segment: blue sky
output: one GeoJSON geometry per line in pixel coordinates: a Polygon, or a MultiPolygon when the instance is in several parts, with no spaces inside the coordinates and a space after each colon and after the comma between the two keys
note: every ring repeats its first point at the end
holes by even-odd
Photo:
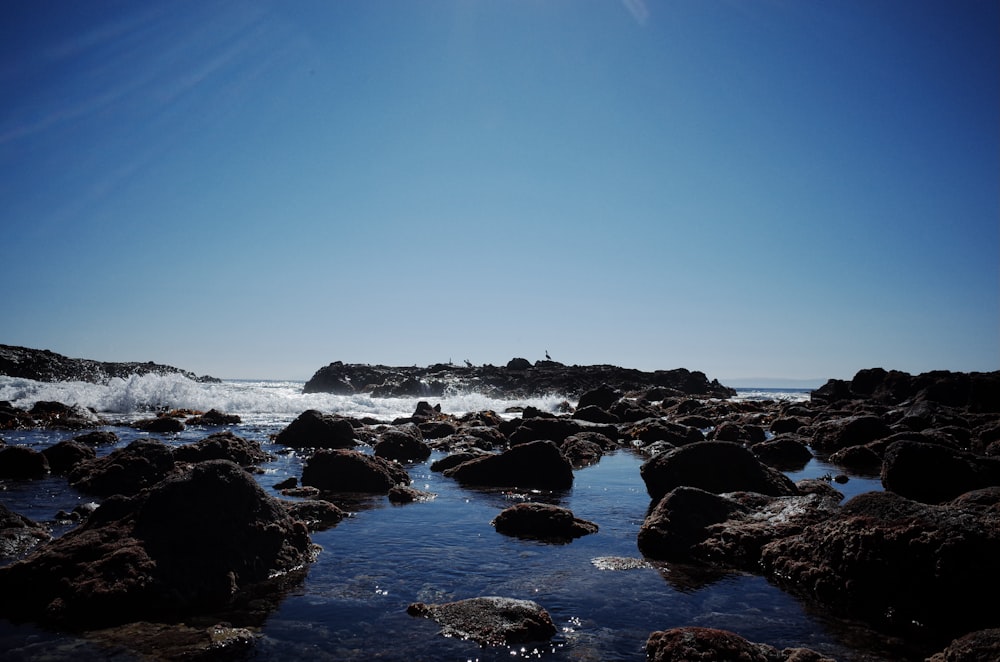
{"type": "Polygon", "coordinates": [[[570,0],[88,2],[14,0],[0,5],[0,207],[2,234],[0,341],[102,360],[152,360],[226,378],[305,378],[331,361],[426,365],[444,361],[502,364],[514,356],[576,364],[609,363],[648,370],[686,367],[725,380],[850,378],[860,368],[908,370],[1000,370],[1000,5],[996,1],[570,0]]]}

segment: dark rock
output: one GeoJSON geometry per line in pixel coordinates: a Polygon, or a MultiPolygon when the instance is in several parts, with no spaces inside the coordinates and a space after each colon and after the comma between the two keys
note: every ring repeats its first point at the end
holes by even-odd
{"type": "Polygon", "coordinates": [[[34,426],[52,429],[62,429],[75,430],[93,427],[105,423],[93,412],[77,405],[69,406],[59,402],[40,401],[35,403],[28,414],[34,421],[34,426]]]}
{"type": "Polygon", "coordinates": [[[603,410],[609,410],[612,405],[620,399],[622,395],[620,391],[605,384],[582,394],[577,405],[578,410],[589,406],[593,406],[603,410]]]}
{"type": "Polygon", "coordinates": [[[748,491],[774,496],[794,495],[798,492],[793,482],[781,473],[759,462],[749,450],[730,442],[706,441],[692,444],[654,456],[639,468],[649,494],[655,502],[673,489],[680,486],[696,487],[716,494],[738,491],[748,491]]]}
{"type": "Polygon", "coordinates": [[[245,471],[228,461],[211,461],[194,464],[190,471],[175,475],[135,497],[113,497],[105,501],[84,524],[11,566],[0,568],[0,616],[77,629],[89,629],[140,620],[169,622],[225,608],[240,590],[302,567],[315,555],[305,526],[291,517],[277,500],[267,496],[245,471]]]}
{"type": "Polygon", "coordinates": [[[783,434],[766,441],[759,442],[752,445],[750,450],[759,460],[770,466],[784,470],[793,470],[802,468],[813,458],[812,453],[802,439],[788,434],[783,434]]]}
{"type": "Polygon", "coordinates": [[[508,370],[522,371],[530,369],[533,367],[532,363],[526,359],[522,358],[513,358],[505,365],[508,370]]]}
{"type": "Polygon", "coordinates": [[[550,441],[533,441],[518,445],[498,455],[490,455],[470,460],[444,471],[445,476],[453,478],[463,484],[487,486],[549,489],[569,489],[573,482],[573,470],[569,462],[564,458],[555,444],[550,441]]]}
{"type": "Polygon", "coordinates": [[[133,427],[147,432],[156,433],[174,433],[183,431],[185,427],[184,423],[179,419],[168,416],[159,416],[155,418],[141,420],[134,423],[133,427]]]}
{"type": "Polygon", "coordinates": [[[117,434],[111,431],[98,430],[86,433],[73,437],[73,441],[75,441],[86,444],[90,446],[109,445],[116,444],[119,440],[117,434]]]}
{"type": "Polygon", "coordinates": [[[494,518],[491,523],[499,533],[516,537],[556,542],[567,542],[575,538],[598,532],[598,526],[592,522],[578,518],[568,509],[553,505],[529,502],[517,504],[505,509],[494,518]]]}
{"type": "Polygon", "coordinates": [[[273,489],[280,491],[297,487],[298,481],[296,477],[293,476],[278,482],[273,485],[273,489]]]}
{"type": "Polygon", "coordinates": [[[995,662],[1000,659],[1000,627],[972,632],[952,641],[944,650],[928,658],[925,662],[995,662]]]}
{"type": "Polygon", "coordinates": [[[95,458],[97,454],[92,447],[75,440],[65,440],[57,443],[42,451],[52,472],[58,474],[66,474],[83,461],[95,458]]]}
{"type": "Polygon", "coordinates": [[[957,636],[972,629],[995,626],[995,614],[981,605],[990,604],[1000,590],[1000,576],[995,563],[1000,554],[1000,490],[993,488],[981,495],[972,493],[945,505],[925,505],[890,492],[871,492],[852,498],[833,516],[804,529],[802,533],[779,539],[763,547],[761,561],[767,576],[790,591],[802,593],[829,608],[889,630],[936,636],[957,636]]]}
{"type": "Polygon", "coordinates": [[[572,418],[579,420],[596,423],[600,423],[611,424],[620,422],[619,417],[605,410],[594,405],[589,405],[578,409],[572,414],[572,418]]]}
{"type": "Polygon", "coordinates": [[[560,449],[562,453],[569,461],[574,468],[581,468],[598,462],[601,458],[603,454],[603,449],[601,445],[587,438],[587,434],[598,434],[596,433],[580,433],[569,437],[561,444],[560,449]]]}
{"type": "Polygon", "coordinates": [[[830,420],[813,426],[811,446],[816,450],[832,452],[850,446],[863,445],[873,441],[887,437],[893,433],[890,427],[881,417],[869,415],[861,415],[830,420]]]}
{"type": "Polygon", "coordinates": [[[252,657],[257,637],[252,629],[233,626],[226,622],[219,622],[207,627],[172,623],[153,623],[142,621],[88,632],[87,639],[110,651],[127,650],[140,660],[168,660],[190,662],[212,662],[224,660],[238,660],[252,657]]]}
{"type": "Polygon", "coordinates": [[[348,516],[343,510],[334,504],[324,500],[314,499],[305,501],[285,502],[281,503],[293,519],[303,521],[310,532],[326,530],[336,525],[348,516]]]}
{"type": "Polygon", "coordinates": [[[442,626],[441,635],[471,640],[483,646],[499,646],[538,641],[546,641],[556,634],[557,630],[547,611],[533,601],[490,596],[474,598],[441,604],[412,603],[406,611],[413,616],[429,618],[442,626]]]}
{"type": "Polygon", "coordinates": [[[773,540],[801,532],[806,526],[825,519],[835,512],[842,495],[825,493],[777,497],[747,492],[719,495],[692,487],[678,487],[665,496],[645,519],[638,535],[639,550],[648,558],[687,563],[696,562],[723,568],[754,570],[758,567],[761,547],[773,540]]]}
{"type": "Polygon", "coordinates": [[[392,487],[399,484],[409,485],[410,479],[405,469],[393,462],[383,458],[370,456],[355,450],[334,449],[322,449],[315,452],[304,464],[301,482],[305,486],[312,486],[326,492],[355,492],[387,494],[392,487]]]}
{"type": "Polygon", "coordinates": [[[787,648],[780,651],[770,645],[752,642],[734,633],[717,629],[697,627],[684,627],[663,631],[652,632],[646,643],[646,661],[651,662],[731,662],[735,661],[746,662],[836,662],[810,649],[798,648],[787,648]]]}
{"type": "Polygon", "coordinates": [[[0,502],[0,561],[6,561],[21,556],[39,544],[50,540],[51,536],[45,527],[24,516],[9,510],[4,504],[0,502]]]}
{"type": "Polygon", "coordinates": [[[390,502],[397,504],[401,504],[425,501],[429,501],[435,498],[436,494],[416,489],[408,486],[396,485],[389,489],[388,498],[390,502]]]}
{"type": "Polygon", "coordinates": [[[198,462],[216,459],[223,459],[231,461],[244,467],[251,467],[273,460],[273,456],[263,451],[259,442],[247,440],[228,430],[215,433],[193,444],[187,444],[177,447],[174,451],[175,460],[185,462],[198,462]]]}
{"type": "Polygon", "coordinates": [[[956,450],[943,445],[899,440],[888,447],[882,466],[882,483],[886,489],[906,497],[926,503],[940,503],[954,498],[965,492],[1000,484],[1000,458],[981,456],[956,450]]]}
{"type": "Polygon", "coordinates": [[[374,452],[375,456],[404,463],[419,462],[427,459],[431,453],[430,447],[419,438],[419,431],[414,427],[414,435],[398,429],[388,429],[380,435],[380,439],[374,446],[374,452]]]}
{"type": "Polygon", "coordinates": [[[879,472],[882,465],[882,458],[870,447],[866,445],[860,445],[843,448],[830,455],[827,459],[831,464],[860,473],[869,474],[879,472]]]}
{"type": "Polygon", "coordinates": [[[123,448],[114,450],[109,455],[85,461],[77,465],[69,474],[68,478],[73,487],[86,493],[100,496],[121,495],[132,495],[164,479],[174,466],[173,449],[157,439],[135,441],[123,448]]]}
{"type": "Polygon", "coordinates": [[[0,345],[0,374],[46,382],[67,381],[83,381],[95,383],[106,383],[113,378],[127,378],[133,375],[158,374],[179,374],[193,380],[207,382],[217,382],[221,380],[210,377],[198,377],[194,374],[171,366],[152,363],[126,363],[102,362],[85,359],[74,359],[46,350],[39,350],[16,346],[0,345]]]}
{"type": "Polygon", "coordinates": [[[215,409],[211,409],[203,414],[189,418],[186,422],[187,425],[210,426],[236,425],[241,424],[241,419],[238,415],[232,414],[227,414],[220,412],[215,409]]]}
{"type": "Polygon", "coordinates": [[[800,419],[795,417],[780,417],[771,422],[770,430],[775,434],[794,433],[807,424],[800,419]]]}
{"type": "Polygon", "coordinates": [[[646,445],[656,442],[664,441],[676,446],[681,446],[699,442],[705,439],[704,435],[699,429],[657,419],[644,419],[627,428],[625,434],[629,437],[639,441],[646,445]]]}
{"type": "Polygon", "coordinates": [[[292,448],[353,448],[356,444],[354,427],[348,419],[331,415],[326,415],[316,410],[306,410],[275,436],[275,442],[292,448]]]}
{"type": "Polygon", "coordinates": [[[511,446],[537,440],[550,440],[558,444],[571,435],[588,430],[589,426],[570,419],[562,418],[537,418],[523,419],[521,424],[510,436],[511,446]]]}
{"type": "Polygon", "coordinates": [[[455,467],[467,461],[491,455],[483,451],[464,451],[451,454],[430,464],[430,470],[436,472],[443,472],[448,469],[455,467]]]}
{"type": "Polygon", "coordinates": [[[5,446],[0,448],[0,478],[23,480],[40,478],[49,473],[50,468],[47,459],[44,454],[24,446],[5,446]]]}

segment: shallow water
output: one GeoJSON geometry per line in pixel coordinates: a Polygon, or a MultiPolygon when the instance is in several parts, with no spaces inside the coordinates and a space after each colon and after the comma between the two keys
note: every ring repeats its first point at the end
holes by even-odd
{"type": "MultiPolygon", "coordinates": [[[[575,474],[574,487],[560,493],[518,493],[464,488],[428,468],[442,453],[408,468],[415,488],[436,493],[434,500],[394,506],[382,495],[343,505],[354,514],[334,528],[312,535],[323,550],[302,582],[293,588],[263,623],[257,645],[241,659],[386,660],[645,660],[645,639],[655,630],[691,625],[721,628],[776,647],[805,646],[846,662],[903,659],[906,652],[865,629],[822,616],[760,577],[741,573],[713,574],[642,562],[635,542],[650,501],[638,471],[645,457],[622,450],[575,474]],[[548,610],[561,633],[549,643],[537,646],[489,648],[440,636],[434,622],[409,616],[405,610],[412,601],[440,602],[483,595],[496,595],[535,600],[548,610]],[[489,522],[505,507],[525,499],[556,503],[601,526],[599,532],[563,545],[513,539],[496,533],[489,522]]],[[[0,620],[0,653],[10,660],[60,660],[133,659],[129,653],[108,651],[74,638],[0,620]]],[[[36,520],[52,522],[55,513],[92,499],[69,488],[64,478],[54,477],[26,483],[7,481],[0,496],[8,507],[36,520]]],[[[258,480],[268,492],[277,481],[301,474],[301,457],[287,451],[265,466],[258,480]]],[[[239,435],[260,441],[270,452],[281,451],[267,437],[281,429],[288,418],[270,416],[232,428],[239,435]]],[[[66,432],[29,431],[3,433],[6,443],[43,447],[74,435],[66,432]]],[[[856,477],[837,487],[848,496],[882,488],[876,479],[856,477]]],[[[218,428],[191,428],[177,435],[155,435],[173,444],[197,441],[218,428]]],[[[816,459],[802,470],[788,475],[795,479],[841,473],[816,459]]],[[[121,446],[146,435],[126,427],[115,427],[121,446]]],[[[55,525],[57,536],[71,525],[55,525]]]]}

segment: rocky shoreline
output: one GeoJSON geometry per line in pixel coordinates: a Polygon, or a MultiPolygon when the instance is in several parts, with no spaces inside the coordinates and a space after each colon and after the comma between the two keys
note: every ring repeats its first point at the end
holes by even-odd
{"type": "Polygon", "coordinates": [[[104,362],[87,359],[70,358],[52,351],[0,344],[0,375],[23,378],[44,382],[77,381],[104,383],[113,378],[127,378],[134,375],[159,374],[178,374],[199,382],[217,382],[221,380],[208,376],[198,376],[191,372],[171,366],[149,362],[104,362]]]}
{"type": "MultiPolygon", "coordinates": [[[[759,574],[823,612],[854,620],[909,642],[933,661],[995,659],[1000,652],[1000,618],[991,605],[1000,583],[1000,372],[916,374],[876,369],[860,371],[852,380],[830,380],[806,402],[742,401],[718,397],[721,386],[696,372],[620,373],[600,368],[589,377],[620,376],[613,384],[583,380],[567,413],[557,415],[528,408],[511,420],[486,410],[455,417],[425,401],[408,417],[391,421],[360,420],[306,410],[273,439],[304,457],[302,473],[267,494],[251,478],[267,458],[259,443],[219,431],[192,445],[141,439],[96,458],[92,447],[115,442],[91,432],[39,452],[0,444],[0,481],[20,481],[59,471],[74,488],[101,500],[99,507],[75,514],[80,524],[60,538],[48,539],[44,527],[4,508],[0,515],[0,550],[15,562],[0,568],[0,617],[101,637],[154,630],[162,642],[169,630],[185,646],[161,649],[159,656],[209,659],[225,648],[251,647],[262,613],[302,576],[315,554],[309,532],[339,524],[347,504],[359,494],[380,495],[398,505],[435,498],[413,487],[409,469],[436,451],[447,453],[429,469],[471,490],[489,487],[556,492],[572,487],[576,470],[615,452],[641,453],[645,460],[637,476],[651,500],[636,542],[644,563],[759,574]],[[846,502],[834,486],[856,469],[880,475],[884,491],[862,494],[846,502]],[[846,475],[793,482],[784,475],[817,455],[844,469],[846,475]]],[[[442,604],[412,603],[408,613],[487,646],[545,640],[555,633],[544,605],[502,596],[442,604]]],[[[778,650],[717,629],[689,627],[650,633],[646,659],[828,660],[807,648],[778,650]]],[[[525,502],[500,513],[492,523],[499,534],[567,545],[605,524],[579,519],[566,509],[525,502]]],[[[444,372],[454,384],[455,366],[428,372],[333,364],[316,373],[325,388],[367,389],[371,384],[431,384],[444,372]]],[[[580,373],[564,366],[519,365],[467,374],[521,373],[514,389],[545,388],[580,373]]],[[[39,421],[7,404],[7,421],[39,421]]],[[[172,412],[159,419],[191,420],[201,412],[172,412]]]]}

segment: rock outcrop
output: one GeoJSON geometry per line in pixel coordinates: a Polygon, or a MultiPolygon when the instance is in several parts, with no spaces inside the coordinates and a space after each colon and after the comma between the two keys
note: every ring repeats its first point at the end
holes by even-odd
{"type": "Polygon", "coordinates": [[[127,378],[133,375],[158,374],[178,374],[196,381],[217,383],[218,379],[207,376],[198,377],[193,373],[171,366],[148,362],[144,363],[134,362],[104,362],[87,359],[70,358],[47,350],[40,350],[17,346],[0,345],[0,375],[24,378],[45,382],[70,381],[82,381],[96,383],[105,383],[114,378],[127,378]]]}
{"type": "Polygon", "coordinates": [[[440,604],[412,603],[407,610],[410,615],[431,619],[442,626],[441,635],[471,640],[483,646],[496,646],[549,640],[558,631],[547,611],[533,601],[491,596],[487,596],[440,604]]]}

